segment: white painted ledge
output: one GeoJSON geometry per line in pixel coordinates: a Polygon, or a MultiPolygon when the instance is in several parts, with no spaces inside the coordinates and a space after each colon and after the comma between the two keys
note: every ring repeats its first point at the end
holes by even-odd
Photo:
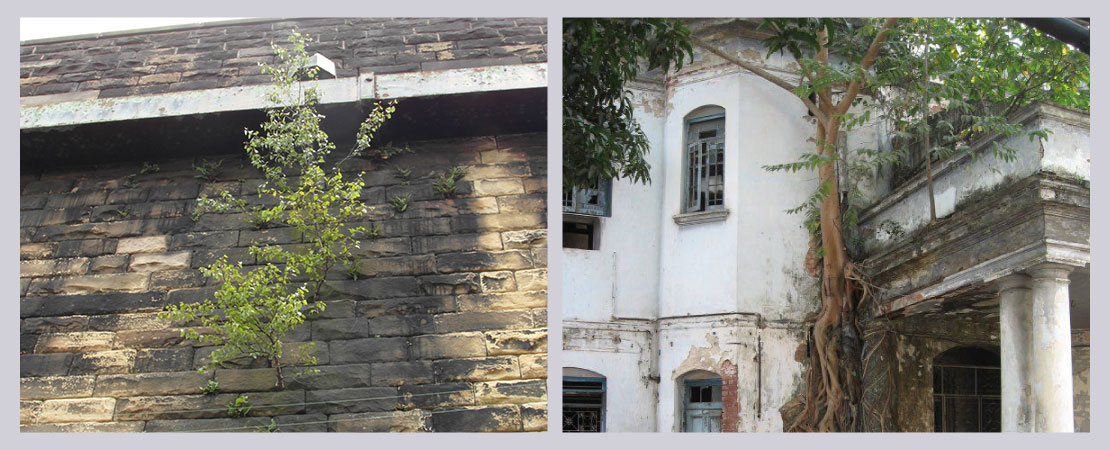
{"type": "MultiPolygon", "coordinates": [[[[89,97],[95,92],[66,94],[56,96],[26,97],[20,99],[20,129],[27,129],[222,112],[261,109],[271,106],[266,99],[268,84],[101,99],[89,97]]],[[[372,73],[364,73],[357,77],[303,82],[307,85],[316,85],[321,93],[321,104],[349,103],[363,100],[390,99],[533,88],[544,88],[548,86],[546,63],[527,64],[376,75],[372,73]]]]}
{"type": "Polygon", "coordinates": [[[730,212],[728,209],[715,210],[696,212],[678,214],[672,217],[675,223],[682,226],[713,222],[722,221],[726,220],[730,212]]]}

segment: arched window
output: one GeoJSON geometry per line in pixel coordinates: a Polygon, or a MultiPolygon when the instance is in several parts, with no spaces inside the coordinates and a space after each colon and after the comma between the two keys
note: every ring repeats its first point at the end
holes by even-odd
{"type": "Polygon", "coordinates": [[[562,428],[564,432],[604,432],[605,399],[606,381],[603,375],[588,370],[577,368],[563,368],[563,397],[562,428]]]}
{"type": "Polygon", "coordinates": [[[681,431],[686,432],[721,432],[722,416],[722,380],[719,375],[705,371],[694,371],[683,376],[678,382],[682,390],[682,416],[681,431]]]}
{"type": "Polygon", "coordinates": [[[997,432],[1001,430],[1000,367],[1000,357],[996,352],[976,347],[957,347],[946,351],[934,358],[933,365],[934,409],[934,432],[997,432]]]}
{"type": "Polygon", "coordinates": [[[686,132],[685,136],[683,212],[688,213],[724,209],[724,204],[725,110],[718,106],[711,105],[697,108],[685,117],[686,132]]]}

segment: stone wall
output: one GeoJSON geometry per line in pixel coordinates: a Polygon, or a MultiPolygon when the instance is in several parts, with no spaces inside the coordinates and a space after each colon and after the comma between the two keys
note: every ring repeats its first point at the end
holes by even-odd
{"type": "Polygon", "coordinates": [[[545,18],[433,18],[429,19],[389,18],[323,18],[288,20],[256,20],[219,26],[180,28],[137,34],[116,33],[100,38],[33,40],[20,46],[20,97],[52,95],[69,99],[105,98],[269,83],[270,77],[261,71],[258,62],[273,63],[272,41],[283,43],[294,28],[313,37],[315,43],[309,46],[309,52],[319,52],[336,63],[338,77],[357,76],[360,72],[393,73],[504,65],[546,61],[547,24],[545,18]]]}
{"type": "Polygon", "coordinates": [[[380,237],[362,240],[362,275],[354,282],[342,270],[327,283],[325,312],[292,332],[289,342],[314,342],[320,375],[297,377],[282,391],[274,391],[274,371],[251,359],[203,373],[197,371],[214,348],[182,339],[179,324],[159,320],[157,314],[165,305],[209,299],[216,288],[196,270],[223,255],[254,264],[246,249],[254,241],[296,246],[298,239],[288,228],[253,229],[242,214],[206,214],[194,221],[190,214],[199,195],[227,190],[250,198],[262,176],[236,155],[228,156],[217,182],[196,179],[193,159],[156,161],[160,171],[142,174],[140,165],[111,164],[22,175],[20,205],[20,423],[24,431],[150,431],[251,430],[275,420],[281,431],[373,431],[396,430],[473,431],[525,431],[546,429],[546,134],[540,133],[410,143],[414,153],[391,158],[389,164],[355,159],[351,172],[366,170],[363,200],[375,206],[368,225],[381,227],[380,237]],[[471,168],[454,198],[444,199],[430,186],[434,174],[459,164],[471,168]],[[228,418],[227,403],[245,393],[254,407],[247,418],[228,418]],[[412,195],[408,211],[398,214],[386,202],[395,195],[412,195]],[[412,168],[412,182],[406,185],[394,175],[394,167],[412,168]],[[203,395],[200,390],[210,379],[220,383],[217,395],[203,395]]]}

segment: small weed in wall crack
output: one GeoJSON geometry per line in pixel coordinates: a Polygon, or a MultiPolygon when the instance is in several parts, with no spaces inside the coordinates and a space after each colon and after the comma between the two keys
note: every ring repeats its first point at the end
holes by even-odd
{"type": "Polygon", "coordinates": [[[403,196],[395,195],[389,200],[389,204],[393,207],[396,213],[400,214],[405,212],[409,206],[410,196],[408,195],[403,196]]]}
{"type": "Polygon", "coordinates": [[[439,174],[437,178],[433,183],[433,188],[442,195],[444,199],[450,198],[456,193],[458,186],[457,182],[467,175],[469,168],[466,166],[456,166],[447,171],[439,174]]]}

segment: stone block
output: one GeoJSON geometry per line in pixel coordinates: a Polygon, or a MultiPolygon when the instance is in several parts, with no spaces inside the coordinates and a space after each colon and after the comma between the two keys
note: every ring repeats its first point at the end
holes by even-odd
{"type": "Polygon", "coordinates": [[[166,420],[153,420],[146,422],[144,432],[251,432],[270,425],[270,417],[247,417],[245,418],[194,419],[166,420]]]}
{"type": "Polygon", "coordinates": [[[386,257],[404,255],[412,253],[412,249],[411,238],[406,237],[366,239],[360,242],[360,249],[355,250],[356,254],[363,257],[386,257]]]}
{"type": "Polygon", "coordinates": [[[520,379],[520,373],[517,359],[510,356],[464,359],[437,360],[433,364],[437,382],[478,381],[490,381],[512,379],[520,379]]]}
{"type": "Polygon", "coordinates": [[[502,239],[506,249],[516,249],[529,248],[539,246],[545,246],[547,243],[547,231],[543,229],[536,229],[534,230],[523,230],[507,231],[502,233],[502,239]]]}
{"type": "Polygon", "coordinates": [[[387,414],[378,412],[369,413],[339,414],[329,416],[330,421],[328,430],[334,432],[412,432],[425,430],[425,417],[421,411],[400,411],[387,414]]]}
{"type": "Polygon", "coordinates": [[[182,347],[180,348],[158,349],[139,349],[136,354],[135,362],[133,370],[136,373],[159,372],[174,372],[187,371],[193,368],[192,363],[194,355],[194,348],[190,347],[182,347]]]}
{"type": "Polygon", "coordinates": [[[442,273],[447,273],[467,271],[512,270],[530,268],[534,266],[529,252],[521,250],[508,250],[510,251],[487,252],[453,253],[436,255],[436,267],[442,273]]]}
{"type": "Polygon", "coordinates": [[[34,281],[28,289],[29,295],[59,294],[68,295],[120,292],[134,292],[147,290],[149,283],[149,275],[142,273],[121,273],[119,274],[107,274],[85,275],[57,278],[42,282],[34,281]]]}
{"type": "Polygon", "coordinates": [[[35,347],[35,353],[75,352],[90,351],[111,350],[116,335],[111,332],[102,332],[86,331],[84,332],[73,332],[44,334],[39,337],[35,347]]]}
{"type": "Polygon", "coordinates": [[[159,313],[131,313],[129,314],[116,314],[92,316],[88,320],[88,326],[91,331],[113,331],[136,330],[159,330],[168,328],[170,323],[159,318],[159,313]]]}
{"type": "Polygon", "coordinates": [[[30,297],[24,297],[20,299],[20,317],[61,316],[72,314],[93,315],[148,311],[160,311],[166,303],[165,294],[161,292],[144,292],[140,293],[119,293],[30,297]]]}
{"type": "Polygon", "coordinates": [[[473,405],[475,404],[474,391],[470,383],[442,383],[438,384],[410,385],[401,386],[402,400],[406,407],[425,409],[433,409],[473,405]]]}
{"type": "Polygon", "coordinates": [[[501,236],[497,233],[471,233],[469,234],[456,234],[441,236],[419,236],[413,238],[413,253],[441,253],[450,252],[502,250],[501,236]]]}
{"type": "Polygon", "coordinates": [[[185,346],[194,345],[196,342],[186,339],[182,334],[182,329],[167,328],[169,329],[143,330],[130,330],[120,331],[116,333],[116,339],[114,345],[117,348],[160,348],[178,346],[185,346]]]}
{"type": "Polygon", "coordinates": [[[42,404],[41,414],[38,418],[38,422],[53,423],[64,422],[68,423],[77,422],[100,422],[112,420],[116,402],[115,398],[84,398],[82,399],[57,399],[45,400],[42,404]]]}
{"type": "Polygon", "coordinates": [[[531,312],[527,310],[513,310],[509,311],[491,311],[454,313],[435,315],[434,320],[436,333],[447,333],[471,331],[479,331],[509,329],[524,329],[533,327],[531,312]]]}
{"type": "Polygon", "coordinates": [[[521,414],[523,425],[523,431],[529,432],[534,431],[546,431],[548,423],[547,410],[548,412],[548,406],[546,402],[524,404],[520,405],[521,414]]]}
{"type": "Polygon", "coordinates": [[[517,289],[520,291],[538,291],[547,289],[547,269],[532,269],[516,271],[514,275],[517,283],[517,289]]]}
{"type": "Polygon", "coordinates": [[[150,236],[127,238],[120,238],[116,246],[116,253],[125,253],[129,254],[142,253],[161,253],[167,251],[169,244],[169,236],[150,236]]]}
{"type": "Polygon", "coordinates": [[[458,296],[458,306],[460,312],[482,311],[537,308],[547,308],[547,291],[534,291],[532,292],[520,292],[462,295],[458,296]]]}
{"type": "Polygon", "coordinates": [[[36,377],[59,376],[67,375],[69,367],[73,359],[74,355],[70,353],[55,353],[53,354],[24,354],[20,355],[20,377],[36,377]]]}
{"type": "Polygon", "coordinates": [[[31,259],[45,259],[54,257],[54,254],[57,250],[59,244],[52,242],[46,242],[42,243],[36,243],[20,244],[20,260],[31,259]]]}
{"type": "Polygon", "coordinates": [[[236,245],[239,240],[239,235],[240,231],[235,230],[229,231],[195,232],[172,235],[168,248],[160,251],[171,249],[197,249],[201,248],[218,249],[237,246],[236,245]]]}
{"type": "Polygon", "coordinates": [[[513,272],[509,271],[500,271],[496,272],[485,272],[481,273],[481,287],[483,292],[497,292],[516,291],[517,287],[513,272]]]}
{"type": "Polygon", "coordinates": [[[408,341],[404,338],[367,338],[363,339],[343,340],[330,341],[328,344],[331,361],[335,364],[380,362],[387,361],[399,361],[408,358],[408,341]]]}
{"type": "Polygon", "coordinates": [[[207,373],[203,374],[192,372],[160,372],[158,373],[121,374],[98,375],[94,392],[95,396],[127,397],[144,396],[194,394],[199,394],[203,386],[212,379],[212,375],[207,373]]]}
{"type": "Polygon", "coordinates": [[[530,194],[537,193],[547,193],[547,182],[546,177],[530,177],[522,179],[525,187],[525,191],[530,194]]]}
{"type": "Polygon", "coordinates": [[[351,339],[364,338],[368,337],[367,322],[364,318],[343,318],[341,319],[334,319],[316,320],[310,321],[312,340],[325,341],[344,339],[351,339]]]}
{"type": "Polygon", "coordinates": [[[399,361],[397,362],[390,362],[372,363],[370,369],[371,381],[374,386],[403,386],[433,383],[435,378],[431,361],[399,361]]]}
{"type": "Polygon", "coordinates": [[[485,342],[480,333],[459,333],[457,334],[431,335],[419,336],[413,339],[413,353],[417,358],[432,360],[447,358],[460,358],[480,356],[486,356],[485,342]]]}
{"type": "MultiPolygon", "coordinates": [[[[220,392],[258,392],[275,390],[277,386],[277,376],[275,370],[271,368],[239,369],[222,369],[216,368],[214,372],[215,381],[219,384],[220,392]]],[[[288,388],[290,377],[285,376],[285,382],[288,388]]],[[[289,371],[283,370],[284,375],[289,371]]]]}
{"type": "Polygon", "coordinates": [[[131,349],[116,350],[82,353],[76,355],[69,373],[73,375],[82,375],[111,374],[126,373],[130,372],[134,365],[136,357],[136,351],[131,349]]]}
{"type": "Polygon", "coordinates": [[[20,398],[25,400],[90,397],[93,393],[95,376],[48,376],[46,377],[38,377],[20,378],[20,398]]]}
{"type": "Polygon", "coordinates": [[[410,256],[390,257],[367,259],[362,260],[358,272],[361,275],[371,277],[378,277],[404,275],[421,275],[435,272],[435,261],[433,255],[421,255],[417,256],[410,256]]]}
{"type": "Polygon", "coordinates": [[[55,333],[87,331],[90,318],[86,316],[62,316],[60,317],[40,317],[28,318],[21,321],[20,334],[32,334],[55,333]]]}
{"type": "Polygon", "coordinates": [[[371,386],[370,364],[351,364],[349,365],[330,365],[316,367],[319,373],[302,375],[297,377],[287,377],[287,389],[323,390],[330,389],[345,389],[371,386]]]}
{"type": "Polygon", "coordinates": [[[336,414],[368,412],[375,411],[382,412],[395,410],[400,403],[397,389],[392,387],[370,387],[366,388],[341,389],[308,391],[306,395],[307,411],[311,413],[336,414]]]}
{"type": "Polygon", "coordinates": [[[499,355],[533,353],[547,353],[547,334],[546,329],[536,329],[534,330],[490,331],[485,334],[487,348],[490,355],[499,355]]]}
{"type": "Polygon", "coordinates": [[[532,254],[532,259],[534,263],[536,268],[547,267],[548,256],[547,251],[547,246],[542,246],[544,247],[532,248],[531,252],[532,254]]]}
{"type": "Polygon", "coordinates": [[[416,219],[408,219],[386,220],[377,223],[381,225],[381,235],[384,237],[403,237],[427,235],[444,235],[452,232],[451,224],[453,219],[443,218],[420,218],[416,219]]]}
{"type": "Polygon", "coordinates": [[[369,333],[371,337],[395,336],[411,336],[430,333],[434,328],[431,315],[408,315],[404,316],[396,315],[382,315],[367,319],[369,333]]]}
{"type": "Polygon", "coordinates": [[[419,277],[418,279],[421,291],[427,295],[452,295],[478,293],[481,289],[479,275],[474,273],[467,272],[442,275],[431,275],[419,277]]]}
{"type": "Polygon", "coordinates": [[[547,378],[547,353],[540,354],[525,354],[518,357],[520,370],[522,379],[542,378],[547,378]]]}
{"type": "Polygon", "coordinates": [[[20,400],[20,423],[23,424],[38,422],[42,414],[42,401],[36,401],[20,400]]]}
{"type": "Polygon", "coordinates": [[[546,212],[546,196],[542,194],[530,194],[528,195],[504,196],[497,198],[498,206],[500,213],[507,214],[538,213],[542,213],[546,212]]]}
{"type": "Polygon", "coordinates": [[[283,342],[283,353],[280,359],[280,363],[292,367],[314,365],[325,365],[330,363],[329,349],[326,342],[283,342]],[[315,363],[312,362],[312,358],[315,358],[315,363]]]}
{"type": "Polygon", "coordinates": [[[354,299],[358,300],[369,299],[382,299],[417,296],[420,292],[415,277],[388,277],[386,278],[377,278],[352,281],[327,281],[322,292],[322,298],[326,300],[335,299],[354,299]]]}
{"type": "Polygon", "coordinates": [[[136,433],[144,431],[145,422],[137,421],[133,422],[96,422],[62,423],[25,424],[20,427],[20,432],[81,433],[99,432],[118,433],[136,433]]]}
{"type": "Polygon", "coordinates": [[[112,254],[116,251],[118,240],[114,239],[87,239],[83,240],[70,240],[57,243],[57,250],[54,257],[91,257],[112,254]]]}
{"type": "MultiPolygon", "coordinates": [[[[229,393],[228,394],[173,396],[147,396],[122,398],[117,401],[116,412],[116,420],[159,420],[221,418],[227,418],[227,405],[241,394],[229,393]]],[[[268,416],[304,413],[305,392],[300,390],[287,390],[276,392],[256,392],[247,394],[251,407],[250,416],[268,416]]]]}
{"type": "Polygon", "coordinates": [[[94,274],[107,273],[121,273],[126,269],[129,262],[129,255],[125,254],[119,254],[117,255],[108,255],[96,257],[91,259],[89,268],[89,272],[94,274]]]}
{"type": "Polygon", "coordinates": [[[71,259],[39,260],[28,260],[20,261],[20,277],[30,278],[31,277],[38,277],[72,275],[78,275],[86,273],[89,268],[89,260],[86,258],[75,258],[71,259]]]}
{"type": "Polygon", "coordinates": [[[356,313],[361,316],[370,318],[384,315],[436,314],[456,311],[455,298],[450,296],[429,296],[427,297],[415,297],[407,298],[361,301],[356,304],[356,313]]]}
{"type": "MultiPolygon", "coordinates": [[[[268,367],[268,361],[261,359],[251,358],[247,356],[243,356],[224,361],[218,367],[224,369],[263,369],[268,367]]],[[[212,354],[220,348],[220,346],[209,346],[207,347],[200,347],[195,349],[193,355],[190,368],[195,369],[210,369],[216,366],[210,366],[212,362],[212,354]]]]}
{"type": "Polygon", "coordinates": [[[524,188],[521,179],[517,178],[508,178],[506,179],[492,179],[478,180],[474,181],[473,186],[474,195],[479,197],[498,196],[517,194],[524,194],[524,188]]]}
{"type": "Polygon", "coordinates": [[[166,290],[199,287],[204,286],[207,282],[206,278],[200,271],[194,270],[171,270],[169,271],[155,272],[151,274],[150,284],[150,288],[156,290],[166,290]]]}
{"type": "Polygon", "coordinates": [[[456,233],[471,233],[493,231],[504,231],[526,229],[546,228],[546,219],[544,214],[535,213],[527,214],[506,214],[462,216],[451,218],[451,230],[456,233]]]}
{"type": "Polygon", "coordinates": [[[547,401],[546,386],[546,380],[508,380],[504,381],[494,381],[475,384],[475,399],[478,404],[514,404],[543,402],[547,401]]]}
{"type": "Polygon", "coordinates": [[[501,406],[467,407],[459,410],[439,412],[432,417],[432,428],[438,432],[496,432],[523,431],[519,408],[515,405],[499,405],[501,406]]]}
{"type": "Polygon", "coordinates": [[[151,253],[135,254],[131,256],[129,270],[133,272],[152,272],[189,269],[191,252],[187,251],[182,252],[166,253],[151,253]]]}

